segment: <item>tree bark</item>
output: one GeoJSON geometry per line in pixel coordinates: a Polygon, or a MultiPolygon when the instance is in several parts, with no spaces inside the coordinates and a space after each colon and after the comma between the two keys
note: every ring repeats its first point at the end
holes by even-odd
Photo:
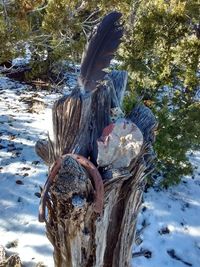
{"type": "MultiPolygon", "coordinates": [[[[154,133],[157,123],[151,111],[143,105],[137,105],[130,114],[123,122],[124,128],[132,122],[136,130],[141,132],[143,142],[140,148],[127,166],[118,168],[112,162],[106,166],[98,165],[100,146],[102,137],[104,141],[102,149],[106,148],[113,149],[111,140],[114,133],[114,127],[111,123],[111,109],[117,107],[121,108],[127,77],[123,71],[109,77],[119,79],[106,85],[102,85],[94,91],[83,95],[77,87],[70,96],[62,98],[55,103],[53,109],[53,118],[54,140],[43,142],[39,141],[36,145],[36,152],[50,167],[47,190],[43,193],[41,201],[43,208],[47,207],[48,214],[46,218],[43,209],[41,218],[45,221],[47,236],[54,248],[54,261],[56,267],[131,267],[131,250],[135,238],[136,222],[146,181],[144,177],[152,171],[155,155],[153,151],[154,133]],[[60,163],[58,168],[51,167],[56,160],[60,163]],[[101,182],[97,182],[100,176],[104,188],[102,193],[101,182]],[[97,205],[101,206],[103,200],[103,208],[96,209],[97,205]],[[122,85],[117,88],[117,84],[122,85]]],[[[118,149],[120,141],[126,137],[118,135],[119,141],[112,144],[118,149]]],[[[124,147],[129,149],[129,145],[124,147]]]]}

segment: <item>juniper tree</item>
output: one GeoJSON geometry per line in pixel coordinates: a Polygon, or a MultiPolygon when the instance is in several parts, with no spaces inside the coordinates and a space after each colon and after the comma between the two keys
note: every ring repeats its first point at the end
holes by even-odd
{"type": "MultiPolygon", "coordinates": [[[[132,23],[127,30],[126,42],[122,51],[120,58],[131,75],[132,81],[131,87],[134,92],[143,95],[143,101],[153,109],[159,119],[160,125],[158,131],[156,146],[158,157],[159,168],[166,178],[164,181],[164,185],[177,183],[182,175],[191,173],[192,169],[190,164],[186,156],[186,152],[191,149],[198,148],[200,144],[200,134],[199,129],[200,117],[198,116],[200,108],[199,102],[193,101],[198,90],[199,78],[198,72],[199,68],[200,42],[199,33],[200,27],[199,22],[200,10],[199,1],[182,1],[170,0],[142,1],[134,1],[134,13],[132,17],[132,23]]],[[[130,102],[129,98],[126,102],[130,102]]]]}

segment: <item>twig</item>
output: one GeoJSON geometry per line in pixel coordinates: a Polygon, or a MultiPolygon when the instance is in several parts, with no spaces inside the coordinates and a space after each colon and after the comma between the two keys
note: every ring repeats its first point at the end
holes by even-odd
{"type": "Polygon", "coordinates": [[[139,237],[150,224],[151,223],[146,223],[146,220],[144,220],[144,222],[141,228],[142,229],[139,229],[136,233],[136,240],[138,236],[139,237]]]}
{"type": "Polygon", "coordinates": [[[10,20],[9,19],[7,10],[5,0],[2,0],[3,10],[4,19],[6,24],[9,29],[10,29],[11,24],[10,26],[10,20]]]}
{"type": "Polygon", "coordinates": [[[168,255],[172,258],[176,260],[180,261],[186,265],[189,266],[194,266],[192,264],[183,260],[178,256],[176,254],[174,249],[170,249],[172,250],[167,250],[168,255]]]}
{"type": "Polygon", "coordinates": [[[3,68],[1,69],[0,67],[0,74],[4,74],[7,75],[16,73],[20,72],[24,72],[30,70],[31,70],[31,68],[27,66],[28,67],[22,67],[24,68],[18,67],[14,69],[13,69],[15,65],[13,65],[9,68],[3,68]]]}
{"type": "MultiPolygon", "coordinates": [[[[83,22],[84,23],[91,19],[94,15],[98,14],[100,12],[101,11],[98,9],[96,10],[87,17],[83,22]]],[[[101,19],[100,17],[99,20],[101,19]]]]}
{"type": "Polygon", "coordinates": [[[151,258],[152,253],[148,250],[143,250],[139,252],[132,253],[132,258],[134,258],[138,257],[143,256],[147,258],[151,258]]]}
{"type": "Polygon", "coordinates": [[[27,13],[39,12],[47,8],[48,6],[48,1],[45,0],[42,6],[39,7],[35,9],[31,10],[30,9],[27,13]]]}

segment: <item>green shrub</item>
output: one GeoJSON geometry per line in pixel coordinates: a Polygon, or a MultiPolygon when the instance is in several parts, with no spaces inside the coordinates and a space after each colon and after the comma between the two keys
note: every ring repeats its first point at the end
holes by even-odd
{"type": "MultiPolygon", "coordinates": [[[[158,119],[159,125],[155,147],[158,159],[157,169],[162,173],[165,178],[162,183],[166,186],[178,183],[183,175],[192,174],[192,167],[186,155],[186,153],[192,149],[198,149],[200,146],[200,104],[193,99],[198,89],[199,79],[198,72],[199,68],[200,48],[200,29],[198,19],[200,15],[200,11],[198,1],[166,1],[162,0],[152,1],[142,1],[135,5],[134,16],[132,22],[133,27],[127,27],[127,33],[119,57],[122,62],[124,67],[129,71],[130,78],[132,83],[131,87],[135,94],[142,96],[144,103],[152,108],[158,119]]],[[[133,98],[125,99],[125,107],[129,106],[135,99],[134,95],[133,98]]]]}
{"type": "Polygon", "coordinates": [[[154,111],[159,121],[159,127],[155,147],[158,157],[158,168],[165,178],[163,185],[168,185],[177,183],[183,175],[192,173],[192,168],[185,153],[192,149],[198,149],[200,144],[199,121],[199,104],[194,101],[194,97],[198,89],[199,79],[198,73],[199,69],[200,41],[200,31],[199,20],[200,12],[198,0],[186,1],[166,0],[149,0],[131,1],[103,0],[97,1],[59,0],[45,1],[16,0],[12,1],[5,1],[0,4],[0,12],[4,15],[0,17],[0,63],[24,54],[25,43],[29,43],[32,54],[31,64],[32,72],[27,75],[27,79],[44,78],[51,74],[52,68],[59,62],[65,60],[80,62],[82,52],[87,38],[93,27],[104,14],[114,9],[123,12],[125,32],[124,39],[118,53],[118,58],[122,64],[121,68],[125,69],[129,72],[131,92],[124,99],[124,109],[126,113],[130,111],[139,98],[154,111]],[[168,90],[164,91],[167,86],[168,90]]]}

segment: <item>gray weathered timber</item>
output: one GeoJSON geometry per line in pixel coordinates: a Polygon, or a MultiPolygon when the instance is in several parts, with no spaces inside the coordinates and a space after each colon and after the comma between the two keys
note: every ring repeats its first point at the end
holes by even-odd
{"type": "Polygon", "coordinates": [[[110,122],[110,118],[109,114],[110,110],[110,97],[108,88],[104,86],[100,86],[99,89],[92,93],[88,93],[84,95],[77,88],[72,95],[62,98],[55,103],[53,109],[53,126],[54,140],[53,145],[54,151],[56,158],[64,154],[69,153],[73,153],[80,154],[86,157],[91,157],[95,163],[97,156],[97,145],[96,140],[100,137],[103,130],[110,122]]]}
{"type": "Polygon", "coordinates": [[[121,106],[127,81],[127,72],[114,71],[107,75],[106,79],[100,82],[104,74],[103,67],[108,66],[121,39],[122,29],[118,19],[122,16],[117,12],[112,12],[105,17],[97,29],[96,34],[87,47],[83,58],[79,83],[71,94],[56,101],[53,107],[53,140],[43,141],[38,141],[36,145],[36,152],[49,166],[49,175],[42,194],[39,217],[40,221],[45,221],[47,235],[54,248],[54,261],[56,267],[131,267],[131,251],[135,238],[137,217],[141,203],[145,184],[145,178],[152,170],[155,156],[152,145],[154,141],[154,134],[157,123],[150,109],[140,104],[136,106],[128,117],[124,118],[121,106]],[[117,116],[112,115],[117,110],[117,116]],[[48,212],[46,217],[45,208],[48,212]]]}
{"type": "MultiPolygon", "coordinates": [[[[131,250],[135,235],[136,220],[140,205],[145,184],[145,176],[150,172],[154,156],[152,146],[154,139],[154,131],[157,125],[156,121],[151,111],[146,107],[142,105],[138,105],[133,111],[129,118],[138,126],[142,133],[144,138],[144,142],[139,154],[133,160],[127,168],[121,169],[113,168],[109,165],[101,170],[101,174],[104,181],[104,188],[105,192],[103,213],[99,215],[94,212],[93,208],[94,188],[85,169],[73,159],[70,162],[66,160],[62,166],[56,179],[52,184],[47,204],[48,215],[46,219],[46,224],[47,236],[54,247],[54,256],[55,266],[60,267],[68,266],[75,267],[84,267],[88,266],[93,267],[112,267],[130,266],[131,250]]],[[[94,95],[90,94],[85,98],[79,96],[76,100],[69,98],[59,101],[55,104],[53,109],[54,135],[56,139],[53,143],[56,157],[69,152],[79,153],[87,157],[93,156],[93,162],[96,163],[96,155],[98,151],[92,154],[91,147],[97,149],[97,145],[93,145],[105,126],[109,125],[108,106],[110,109],[110,103],[106,89],[99,88],[94,95]],[[75,105],[80,107],[80,112],[75,112],[69,105],[75,105]],[[81,104],[86,99],[88,105],[81,104]],[[102,100],[98,103],[97,97],[102,100]],[[98,126],[97,128],[98,121],[102,122],[98,126]],[[84,127],[90,130],[84,131],[84,127]],[[70,124],[72,119],[76,120],[70,124]],[[61,125],[66,122],[66,126],[61,125]],[[72,129],[72,124],[76,129],[72,129]],[[84,115],[81,115],[83,109],[84,115]],[[80,139],[83,135],[83,141],[80,139]]],[[[44,157],[46,146],[42,158],[49,162],[48,157],[44,157]]]]}
{"type": "Polygon", "coordinates": [[[121,109],[127,83],[128,75],[129,74],[125,71],[121,71],[113,70],[112,72],[107,75],[107,78],[110,83],[111,93],[111,108],[120,107],[121,109]]]}

